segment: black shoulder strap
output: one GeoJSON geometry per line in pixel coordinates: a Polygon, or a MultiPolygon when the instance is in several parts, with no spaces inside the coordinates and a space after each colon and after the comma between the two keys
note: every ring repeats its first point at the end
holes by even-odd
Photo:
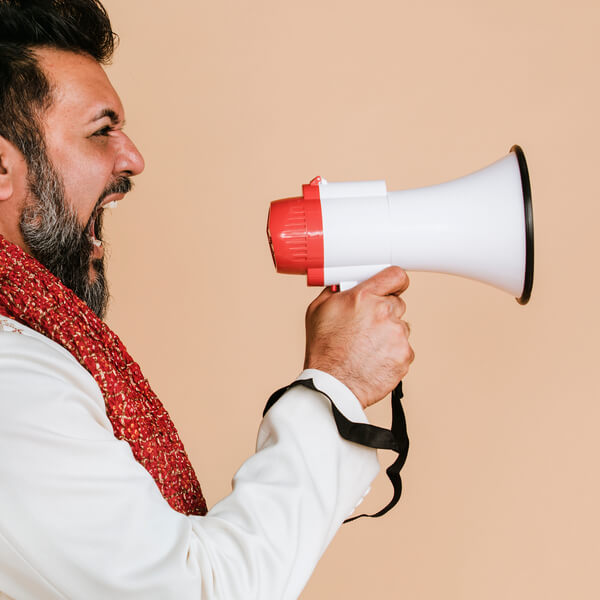
{"type": "Polygon", "coordinates": [[[392,450],[398,453],[398,458],[385,470],[394,488],[393,497],[387,505],[376,513],[371,515],[363,514],[347,519],[345,523],[364,517],[379,517],[383,515],[396,505],[400,498],[402,490],[401,478],[399,473],[405,463],[409,447],[405,416],[401,402],[403,395],[401,381],[392,393],[391,401],[392,409],[392,426],[390,430],[368,424],[353,422],[349,420],[340,412],[331,398],[315,386],[313,379],[295,380],[292,384],[276,391],[269,399],[263,412],[263,417],[268,411],[288,390],[300,385],[323,394],[331,403],[334,418],[339,433],[345,439],[372,448],[392,450]]]}

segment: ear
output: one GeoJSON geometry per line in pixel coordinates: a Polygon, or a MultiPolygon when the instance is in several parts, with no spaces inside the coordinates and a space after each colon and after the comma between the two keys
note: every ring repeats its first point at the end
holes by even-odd
{"type": "Polygon", "coordinates": [[[27,169],[23,154],[10,142],[0,135],[0,203],[7,201],[21,195],[22,192],[26,185],[27,169]]]}

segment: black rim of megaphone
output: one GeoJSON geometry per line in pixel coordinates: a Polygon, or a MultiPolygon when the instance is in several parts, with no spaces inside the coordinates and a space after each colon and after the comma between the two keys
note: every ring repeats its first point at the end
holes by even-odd
{"type": "Polygon", "coordinates": [[[514,145],[510,150],[516,154],[520,171],[522,187],[524,208],[526,235],[526,263],[525,270],[524,285],[521,297],[516,299],[521,306],[527,304],[531,296],[533,286],[534,274],[534,239],[533,216],[531,193],[531,188],[527,164],[523,150],[520,146],[514,145]]]}

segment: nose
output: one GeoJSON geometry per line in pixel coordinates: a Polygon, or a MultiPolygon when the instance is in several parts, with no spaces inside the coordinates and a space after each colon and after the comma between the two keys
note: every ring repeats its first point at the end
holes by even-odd
{"type": "Polygon", "coordinates": [[[145,162],[143,157],[133,142],[125,133],[121,132],[122,138],[122,144],[115,163],[115,174],[125,174],[133,176],[142,173],[145,167],[145,162]]]}

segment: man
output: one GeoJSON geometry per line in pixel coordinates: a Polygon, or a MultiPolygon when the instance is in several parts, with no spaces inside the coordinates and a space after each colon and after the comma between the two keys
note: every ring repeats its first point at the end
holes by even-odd
{"type": "Polygon", "coordinates": [[[108,299],[103,266],[102,213],[109,204],[120,201],[131,188],[131,178],[144,170],[143,158],[123,131],[124,108],[101,67],[113,54],[113,35],[108,17],[98,0],[0,0],[0,598],[160,599],[296,599],[337,528],[363,498],[378,469],[374,450],[343,440],[337,431],[329,399],[350,421],[367,422],[362,409],[384,397],[406,373],[413,358],[400,294],[409,283],[403,270],[390,268],[346,293],[323,292],[308,309],[305,369],[298,380],[266,413],[258,433],[257,452],[236,473],[232,493],[207,512],[200,486],[170,419],[120,341],[102,321],[108,299]]]}

